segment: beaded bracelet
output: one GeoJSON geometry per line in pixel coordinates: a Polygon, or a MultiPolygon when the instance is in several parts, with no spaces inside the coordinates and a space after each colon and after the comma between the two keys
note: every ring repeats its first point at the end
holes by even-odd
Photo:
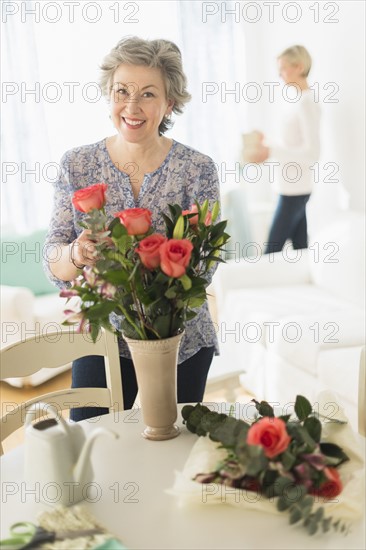
{"type": "Polygon", "coordinates": [[[70,254],[70,258],[73,265],[78,269],[83,269],[84,267],[84,265],[78,265],[75,261],[73,256],[73,252],[74,246],[76,242],[77,241],[73,241],[71,244],[70,254]]]}

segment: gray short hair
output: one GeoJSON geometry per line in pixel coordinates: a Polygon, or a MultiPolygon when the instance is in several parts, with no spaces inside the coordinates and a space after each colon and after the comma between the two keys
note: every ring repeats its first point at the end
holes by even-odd
{"type": "MultiPolygon", "coordinates": [[[[174,101],[173,112],[180,115],[183,111],[184,105],[190,101],[191,97],[187,90],[187,80],[183,71],[181,53],[178,47],[173,42],[161,39],[151,40],[145,40],[138,37],[123,37],[118,43],[103,60],[101,67],[100,85],[103,93],[109,100],[111,85],[115,71],[123,63],[131,65],[143,65],[148,67],[160,69],[162,74],[167,98],[174,101]]],[[[168,130],[172,125],[170,121],[164,117],[159,127],[159,133],[162,134],[168,130]]]]}
{"type": "Polygon", "coordinates": [[[282,58],[286,58],[291,64],[296,64],[301,63],[303,66],[303,71],[302,76],[307,77],[311,69],[312,61],[311,57],[307,49],[303,46],[299,45],[294,46],[290,47],[283,51],[278,57],[278,59],[282,58]]]}

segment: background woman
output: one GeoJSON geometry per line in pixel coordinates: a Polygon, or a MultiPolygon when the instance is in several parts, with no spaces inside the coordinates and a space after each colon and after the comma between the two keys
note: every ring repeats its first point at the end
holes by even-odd
{"type": "Polygon", "coordinates": [[[289,101],[280,126],[282,142],[267,147],[261,142],[257,149],[256,154],[251,155],[251,162],[265,162],[270,157],[280,163],[275,181],[275,188],[279,195],[279,199],[272,223],[265,253],[281,251],[286,241],[290,238],[294,249],[308,248],[306,208],[312,189],[313,172],[310,167],[319,160],[319,135],[320,109],[314,98],[314,94],[308,85],[307,78],[311,68],[311,57],[305,47],[297,45],[284,50],[279,56],[278,60],[279,74],[287,86],[296,86],[298,101],[289,101]]]}
{"type": "MultiPolygon", "coordinates": [[[[209,157],[164,135],[171,125],[170,119],[172,112],[180,114],[190,98],[186,88],[187,82],[183,71],[180,51],[174,43],[164,40],[147,40],[134,37],[122,39],[105,58],[102,65],[101,86],[110,106],[110,117],[117,133],[96,143],[75,148],[67,152],[62,158],[60,176],[55,186],[54,208],[45,248],[51,252],[56,245],[61,252],[57,261],[45,261],[45,269],[52,281],[61,288],[76,277],[78,268],[95,263],[95,245],[89,238],[89,232],[77,225],[84,215],[74,209],[71,202],[72,195],[77,190],[102,181],[108,185],[106,211],[111,221],[115,212],[129,208],[149,208],[152,213],[152,224],[156,231],[163,233],[165,228],[162,214],[167,211],[167,204],[177,203],[184,209],[189,209],[196,198],[200,204],[207,198],[211,205],[219,198],[219,183],[215,165],[209,157]]],[[[194,319],[188,322],[180,349],[177,382],[179,402],[202,401],[208,372],[218,342],[206,303],[194,319]]],[[[96,356],[77,359],[72,365],[72,387],[105,387],[104,359],[96,356]]],[[[136,376],[126,343],[121,339],[120,348],[124,404],[127,409],[132,407],[137,393],[136,376]]],[[[71,410],[71,419],[78,420],[106,413],[108,409],[94,408],[80,408],[71,410]]]]}

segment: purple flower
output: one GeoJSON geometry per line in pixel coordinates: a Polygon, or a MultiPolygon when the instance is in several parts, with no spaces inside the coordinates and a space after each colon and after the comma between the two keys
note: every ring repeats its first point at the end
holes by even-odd
{"type": "Polygon", "coordinates": [[[117,290],[115,286],[108,282],[105,282],[100,288],[100,292],[101,296],[107,299],[113,299],[115,295],[117,290]]]}
{"type": "Polygon", "coordinates": [[[205,484],[214,482],[214,481],[217,477],[217,473],[215,472],[211,473],[205,474],[197,474],[194,479],[196,481],[200,483],[204,483],[205,484]]]}
{"type": "Polygon", "coordinates": [[[98,276],[97,274],[91,266],[85,266],[83,270],[83,275],[87,283],[92,287],[96,285],[98,281],[98,276]]]}
{"type": "Polygon", "coordinates": [[[294,470],[297,478],[305,487],[309,489],[312,485],[311,473],[310,466],[306,463],[302,463],[296,466],[295,466],[294,470]]]}
{"type": "Polygon", "coordinates": [[[302,454],[301,457],[302,458],[308,462],[313,468],[319,471],[323,470],[326,464],[325,463],[325,457],[320,454],[315,453],[311,454],[302,454]]]}
{"type": "Polygon", "coordinates": [[[60,292],[60,297],[69,298],[76,296],[78,296],[78,294],[77,290],[70,288],[66,289],[62,289],[60,292]]]}
{"type": "Polygon", "coordinates": [[[64,311],[64,315],[66,316],[65,322],[70,325],[77,324],[76,331],[77,333],[84,332],[90,332],[91,328],[88,319],[84,315],[83,311],[74,311],[69,309],[64,311]]]}

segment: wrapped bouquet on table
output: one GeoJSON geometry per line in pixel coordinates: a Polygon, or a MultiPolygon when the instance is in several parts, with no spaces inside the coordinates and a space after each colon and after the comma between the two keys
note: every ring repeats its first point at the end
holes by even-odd
{"type": "Polygon", "coordinates": [[[194,446],[182,471],[176,472],[175,483],[168,492],[176,496],[181,504],[228,504],[246,509],[278,514],[283,511],[288,511],[291,524],[301,522],[311,535],[320,529],[324,532],[332,528],[346,533],[351,523],[362,517],[364,505],[364,444],[359,436],[353,432],[340,408],[334,417],[329,417],[330,404],[337,404],[333,396],[324,392],[319,398],[315,412],[308,400],[298,395],[295,404],[295,415],[281,414],[276,417],[273,410],[267,402],[255,403],[257,415],[250,423],[228,415],[210,411],[207,407],[200,405],[183,407],[182,414],[189,430],[201,436],[194,446]]]}

